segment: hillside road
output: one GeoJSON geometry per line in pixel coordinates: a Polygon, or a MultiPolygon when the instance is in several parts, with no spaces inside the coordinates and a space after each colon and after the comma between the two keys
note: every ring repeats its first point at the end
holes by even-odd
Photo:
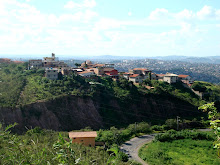
{"type": "MultiPolygon", "coordinates": [[[[138,152],[139,150],[144,144],[149,143],[155,138],[153,137],[157,134],[151,134],[149,135],[145,135],[138,137],[136,137],[126,142],[121,145],[120,150],[128,155],[129,159],[130,159],[134,160],[142,164],[143,165],[148,165],[147,163],[138,156],[138,152]]],[[[211,131],[211,129],[198,129],[198,131],[207,132],[207,131],[211,131]]]]}
{"type": "Polygon", "coordinates": [[[136,137],[128,141],[121,145],[120,150],[125,153],[129,156],[129,159],[132,159],[144,165],[148,165],[147,163],[138,156],[138,152],[139,150],[144,144],[149,143],[155,138],[153,137],[157,134],[153,134],[149,135],[145,135],[138,137],[136,137]]]}

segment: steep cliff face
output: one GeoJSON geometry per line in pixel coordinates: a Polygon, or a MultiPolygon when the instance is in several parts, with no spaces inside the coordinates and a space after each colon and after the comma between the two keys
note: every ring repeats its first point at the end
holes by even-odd
{"type": "Polygon", "coordinates": [[[141,121],[149,121],[157,123],[169,118],[179,115],[183,117],[186,116],[191,116],[191,118],[202,114],[198,112],[197,108],[186,102],[173,98],[153,97],[148,97],[138,98],[134,100],[121,102],[116,99],[107,100],[103,100],[103,98],[99,98],[93,99],[89,97],[66,96],[66,97],[59,98],[45,102],[39,102],[31,104],[18,108],[0,108],[0,120],[6,124],[17,122],[19,124],[15,129],[19,131],[23,131],[27,128],[33,128],[39,126],[43,128],[48,129],[67,131],[84,128],[88,126],[94,129],[104,128],[115,125],[116,126],[122,126],[131,123],[141,121]]]}

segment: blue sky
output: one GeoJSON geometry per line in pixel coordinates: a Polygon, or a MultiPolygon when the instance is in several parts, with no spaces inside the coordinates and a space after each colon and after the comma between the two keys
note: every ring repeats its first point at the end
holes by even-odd
{"type": "Polygon", "coordinates": [[[28,56],[33,55],[49,55],[52,51],[58,55],[75,56],[91,55],[89,56],[100,55],[140,56],[161,56],[174,55],[197,56],[213,56],[220,55],[220,0],[121,0],[0,0],[0,56],[13,55],[20,54],[28,56]]]}

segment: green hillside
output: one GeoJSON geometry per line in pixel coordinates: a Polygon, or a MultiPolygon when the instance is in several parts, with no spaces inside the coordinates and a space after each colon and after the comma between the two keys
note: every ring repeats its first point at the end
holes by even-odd
{"type": "MultiPolygon", "coordinates": [[[[40,69],[38,70],[26,70],[27,64],[0,64],[1,68],[0,71],[0,79],[1,83],[0,90],[0,106],[7,107],[12,107],[18,105],[23,105],[32,103],[36,102],[40,100],[46,100],[54,98],[58,96],[66,95],[87,96],[93,96],[103,90],[108,94],[113,96],[121,100],[130,99],[137,95],[144,96],[152,94],[157,95],[172,95],[176,97],[186,101],[192,104],[197,106],[206,103],[203,101],[189,89],[185,88],[180,84],[170,85],[164,82],[156,81],[146,81],[142,84],[146,85],[150,85],[155,88],[152,90],[148,90],[142,86],[136,87],[130,82],[124,79],[119,80],[119,82],[115,82],[108,78],[97,78],[96,81],[101,83],[101,85],[97,84],[90,85],[88,82],[93,80],[86,79],[86,80],[79,76],[71,75],[73,76],[66,76],[61,80],[49,80],[43,77],[44,71],[40,69]]],[[[194,88],[205,89],[209,94],[205,97],[206,101],[213,101],[217,100],[220,96],[220,86],[214,85],[210,83],[202,82],[196,82],[194,88]]]]}
{"type": "MultiPolygon", "coordinates": [[[[58,80],[49,80],[44,77],[44,70],[26,70],[27,64],[24,64],[0,64],[0,79],[1,83],[0,90],[0,109],[2,106],[1,115],[1,119],[8,123],[19,122],[26,125],[33,125],[33,123],[37,126],[41,125],[44,128],[52,128],[58,130],[63,130],[80,129],[87,126],[91,126],[95,129],[104,128],[108,128],[112,126],[123,127],[131,123],[146,121],[155,124],[163,124],[168,118],[174,118],[178,115],[183,118],[191,120],[195,118],[199,119],[203,114],[197,110],[197,106],[201,105],[208,101],[217,100],[219,95],[219,86],[203,82],[199,83],[208,84],[207,89],[215,95],[215,97],[207,97],[203,101],[189,89],[184,87],[179,83],[171,85],[165,82],[151,80],[147,80],[138,86],[121,77],[118,81],[114,81],[110,78],[106,77],[95,77],[95,79],[85,79],[79,76],[73,75],[63,77],[58,80]],[[45,114],[57,123],[59,120],[61,127],[52,127],[49,122],[44,123],[45,114]],[[150,90],[144,86],[149,85],[155,88],[150,90]],[[91,113],[98,115],[101,118],[94,118],[91,113]],[[20,113],[13,114],[15,109],[20,113]],[[15,118],[7,118],[12,115],[15,118]],[[35,122],[31,122],[30,118],[35,122]],[[56,118],[51,117],[55,115],[56,118]],[[10,112],[7,108],[11,109],[10,112]],[[51,112],[46,114],[46,112],[51,112]]],[[[24,127],[22,124],[20,127],[24,127]]]]}

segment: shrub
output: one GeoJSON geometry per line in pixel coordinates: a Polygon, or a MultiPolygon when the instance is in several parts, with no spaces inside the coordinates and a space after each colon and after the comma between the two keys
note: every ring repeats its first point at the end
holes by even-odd
{"type": "Polygon", "coordinates": [[[214,140],[214,137],[209,134],[205,132],[199,132],[195,131],[185,130],[180,131],[170,130],[163,134],[159,134],[155,136],[155,141],[161,141],[161,142],[177,140],[181,139],[185,139],[202,140],[214,140]]]}
{"type": "Polygon", "coordinates": [[[169,129],[176,129],[177,125],[177,123],[176,119],[167,119],[165,122],[166,127],[169,129]]]}
{"type": "Polygon", "coordinates": [[[157,131],[164,131],[164,126],[155,125],[151,127],[152,130],[157,131]]]}

